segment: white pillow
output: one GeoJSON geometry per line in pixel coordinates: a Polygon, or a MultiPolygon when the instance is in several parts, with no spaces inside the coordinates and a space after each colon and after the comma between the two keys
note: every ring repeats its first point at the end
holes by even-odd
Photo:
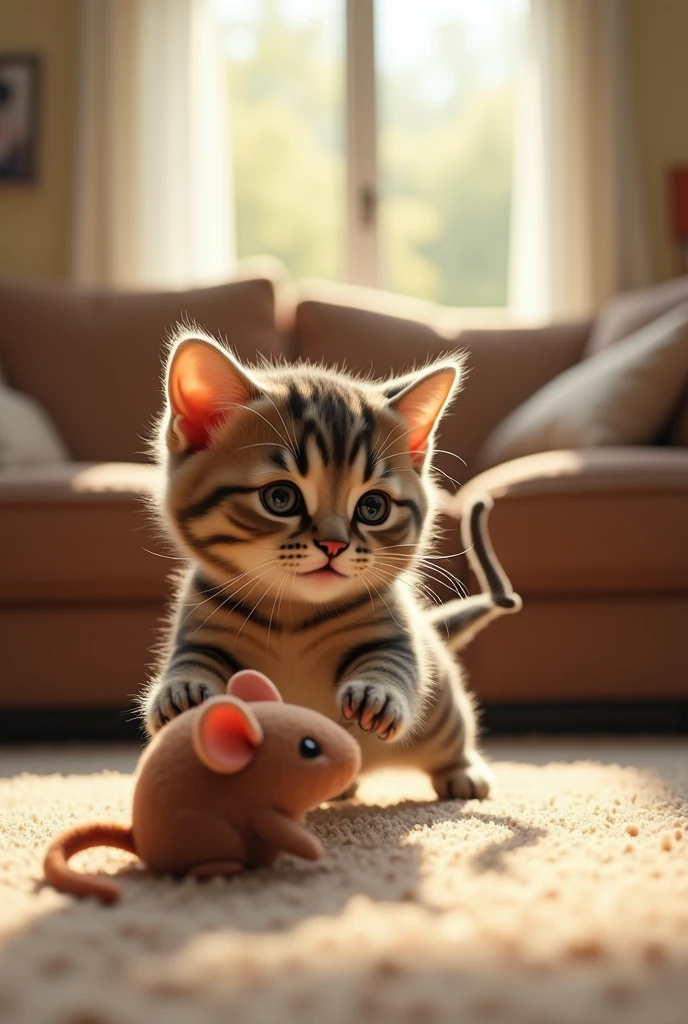
{"type": "Polygon", "coordinates": [[[34,464],[62,463],[70,461],[70,455],[62,439],[46,413],[37,401],[27,395],[20,393],[0,384],[0,467],[34,464]]]}
{"type": "Polygon", "coordinates": [[[604,446],[639,445],[651,443],[671,416],[688,382],[688,303],[683,303],[626,338],[611,345],[560,374],[538,391],[502,421],[488,437],[477,455],[475,469],[479,471],[519,457],[550,450],[604,446]]]}

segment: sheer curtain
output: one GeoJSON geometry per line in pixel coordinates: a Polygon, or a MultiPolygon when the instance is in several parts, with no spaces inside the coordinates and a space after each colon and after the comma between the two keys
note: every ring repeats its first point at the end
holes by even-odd
{"type": "Polygon", "coordinates": [[[624,0],[531,0],[528,49],[517,107],[515,173],[511,240],[509,294],[511,310],[519,317],[548,320],[589,315],[613,293],[647,284],[650,274],[644,208],[634,130],[624,0]]]}
{"type": "Polygon", "coordinates": [[[77,283],[122,287],[172,287],[215,282],[228,278],[235,266],[233,198],[228,131],[227,86],[207,0],[81,0],[78,139],[72,271],[77,283]]]}

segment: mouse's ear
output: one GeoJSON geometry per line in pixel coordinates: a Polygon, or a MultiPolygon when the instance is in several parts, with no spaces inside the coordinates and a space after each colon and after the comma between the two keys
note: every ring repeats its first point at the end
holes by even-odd
{"type": "Polygon", "coordinates": [[[192,734],[193,747],[201,762],[212,771],[221,774],[232,774],[240,771],[250,763],[257,747],[263,741],[263,731],[253,712],[244,702],[233,697],[217,697],[209,700],[201,706],[192,734]]]}
{"type": "Polygon", "coordinates": [[[267,676],[255,670],[242,670],[231,677],[227,685],[227,694],[247,702],[274,701],[282,702],[282,698],[277,688],[267,676]]]}

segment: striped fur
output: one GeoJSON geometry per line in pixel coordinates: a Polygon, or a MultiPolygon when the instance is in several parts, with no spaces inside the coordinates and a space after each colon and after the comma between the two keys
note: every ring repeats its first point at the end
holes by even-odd
{"type": "Polygon", "coordinates": [[[232,672],[255,667],[274,680],[285,700],[311,707],[353,729],[362,746],[364,770],[387,764],[407,764],[427,770],[440,797],[485,797],[490,789],[490,773],[476,748],[475,714],[450,647],[458,647],[493,617],[521,606],[491,550],[485,526],[487,499],[478,500],[466,517],[466,546],[486,593],[431,611],[423,587],[447,572],[427,559],[435,514],[430,466],[434,427],[460,384],[461,358],[449,358],[394,382],[369,382],[309,365],[247,369],[211,339],[185,333],[173,344],[167,374],[168,407],[161,423],[159,451],[168,482],[158,505],[164,521],[188,561],[178,592],[171,628],[159,671],[141,702],[147,728],[152,734],[174,716],[223,689],[232,672]]]}

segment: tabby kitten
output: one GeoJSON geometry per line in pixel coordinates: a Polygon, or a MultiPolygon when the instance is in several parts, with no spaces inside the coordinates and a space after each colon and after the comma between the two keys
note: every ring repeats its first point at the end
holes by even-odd
{"type": "Polygon", "coordinates": [[[451,653],[494,616],[521,607],[490,548],[484,526],[487,504],[479,500],[466,518],[464,534],[485,593],[430,610],[416,583],[432,538],[435,509],[430,471],[433,436],[439,419],[459,387],[462,359],[450,358],[392,382],[373,383],[311,365],[246,368],[209,336],[183,331],[172,345],[166,373],[167,408],[160,425],[160,455],[166,471],[166,487],[159,507],[187,561],[162,667],[140,703],[151,735],[184,710],[223,690],[230,674],[250,666],[273,679],[286,701],[308,706],[353,729],[362,746],[364,770],[387,764],[415,766],[427,771],[440,798],[486,798],[492,775],[476,748],[476,716],[451,653]]]}

